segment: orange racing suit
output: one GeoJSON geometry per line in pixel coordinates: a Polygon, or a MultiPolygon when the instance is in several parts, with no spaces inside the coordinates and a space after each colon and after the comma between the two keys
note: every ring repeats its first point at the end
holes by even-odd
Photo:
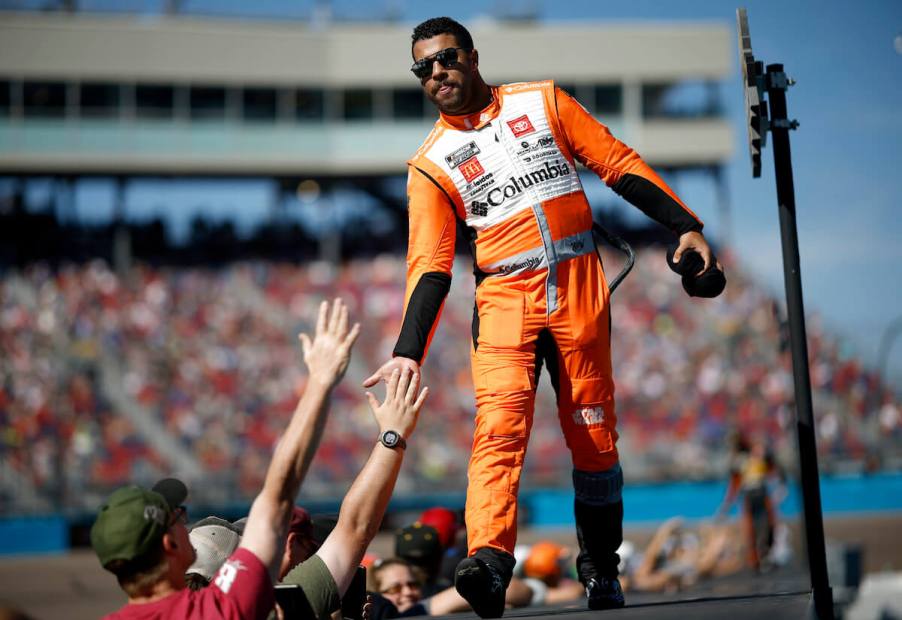
{"type": "MultiPolygon", "coordinates": [[[[467,236],[473,252],[477,282],[471,355],[477,409],[475,434],[469,467],[466,512],[469,553],[487,547],[512,553],[516,539],[517,491],[532,421],[536,387],[542,362],[547,363],[557,395],[559,420],[572,455],[579,527],[579,506],[620,504],[614,527],[619,531],[622,511],[610,345],[609,293],[592,235],[592,214],[575,168],[575,160],[592,170],[612,189],[677,234],[702,228],[701,222],[634,151],[616,139],[574,99],[548,81],[492,86],[493,100],[483,111],[463,116],[441,115],[427,139],[408,163],[409,246],[405,313],[394,354],[423,362],[449,288],[457,229],[467,236]]],[[[608,541],[615,551],[620,541],[608,541]]]]}

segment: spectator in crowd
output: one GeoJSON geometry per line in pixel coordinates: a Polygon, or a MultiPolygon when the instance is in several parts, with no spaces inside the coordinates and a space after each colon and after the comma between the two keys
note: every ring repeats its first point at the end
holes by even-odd
{"type": "MultiPolygon", "coordinates": [[[[91,530],[92,545],[102,565],[117,576],[120,585],[128,596],[128,605],[107,617],[114,618],[226,617],[231,618],[265,618],[274,606],[273,580],[278,574],[287,529],[294,501],[319,441],[325,420],[329,395],[347,369],[353,344],[359,333],[359,324],[349,328],[347,307],[337,298],[330,308],[325,302],[321,305],[314,338],[301,334],[305,362],[310,373],[308,386],[273,456],[261,491],[253,503],[239,547],[219,570],[211,587],[196,591],[186,588],[185,574],[196,558],[186,527],[187,513],[176,497],[134,486],[120,488],[104,503],[91,530]]],[[[386,401],[388,418],[393,422],[407,421],[405,431],[412,430],[418,410],[412,399],[402,400],[390,396],[386,401]]],[[[395,376],[389,388],[408,387],[409,376],[400,381],[395,376]]],[[[384,464],[396,476],[400,461],[384,464]]],[[[345,558],[337,558],[333,563],[340,567],[345,558]]]]}
{"type": "Polygon", "coordinates": [[[278,578],[280,581],[295,567],[312,556],[322,544],[314,535],[313,522],[309,513],[298,505],[293,508],[278,578]]]}
{"type": "Polygon", "coordinates": [[[725,515],[737,498],[741,498],[742,528],[748,552],[748,563],[756,572],[770,568],[766,564],[774,539],[774,535],[777,525],[776,506],[783,497],[773,498],[773,494],[783,494],[783,475],[770,452],[762,440],[752,441],[740,433],[735,433],[733,439],[733,451],[731,455],[729,484],[723,501],[718,510],[718,516],[725,515]]]}
{"type": "MultiPolygon", "coordinates": [[[[449,585],[453,584],[454,572],[459,561],[467,555],[467,542],[462,509],[457,511],[444,507],[436,506],[424,510],[417,520],[421,524],[431,526],[436,530],[444,552],[435,580],[436,582],[449,585]]],[[[403,556],[396,548],[396,555],[403,556]]]]}
{"type": "Polygon", "coordinates": [[[736,536],[731,526],[721,523],[703,525],[697,529],[687,528],[680,517],[674,517],[660,526],[643,552],[637,552],[632,545],[624,545],[618,551],[621,557],[621,573],[625,576],[623,587],[643,591],[677,591],[692,585],[702,579],[727,575],[739,571],[742,567],[743,546],[741,537],[736,536]]]}
{"type": "Polygon", "coordinates": [[[444,548],[438,532],[435,528],[418,521],[399,530],[395,537],[395,556],[405,561],[417,569],[423,578],[422,587],[422,595],[428,596],[452,586],[453,582],[442,577],[439,573],[444,553],[444,548]]]}
{"type": "MultiPolygon", "coordinates": [[[[373,619],[429,615],[440,616],[472,610],[469,604],[452,586],[436,592],[428,596],[424,596],[424,585],[426,577],[419,568],[404,559],[395,557],[376,562],[370,572],[370,588],[373,592],[373,619]]],[[[523,585],[522,581],[515,579],[506,596],[506,607],[522,607],[529,603],[531,591],[523,585]]]]}
{"type": "Polygon", "coordinates": [[[551,605],[580,599],[584,594],[584,588],[578,581],[566,575],[564,571],[564,566],[572,561],[573,554],[571,550],[564,546],[548,540],[538,542],[532,545],[522,567],[522,576],[525,583],[532,591],[533,595],[529,605],[551,605]]]}
{"type": "Polygon", "coordinates": [[[239,546],[243,529],[243,524],[237,525],[226,520],[212,516],[201,520],[192,525],[189,532],[189,539],[196,555],[194,563],[187,569],[185,578],[188,589],[197,590],[207,587],[220,568],[239,546]]]}
{"type": "Polygon", "coordinates": [[[429,611],[423,603],[423,575],[414,565],[402,558],[391,558],[381,561],[377,561],[370,572],[370,588],[394,607],[393,611],[380,611],[385,607],[385,603],[377,599],[375,605],[377,612],[382,617],[388,617],[428,615],[429,611]]]}

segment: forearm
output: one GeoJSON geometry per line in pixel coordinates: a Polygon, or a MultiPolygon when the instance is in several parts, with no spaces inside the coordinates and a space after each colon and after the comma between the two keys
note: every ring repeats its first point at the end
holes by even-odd
{"type": "Polygon", "coordinates": [[[271,498],[281,503],[288,503],[287,512],[291,510],[300,486],[308,470],[319,444],[325,424],[331,386],[316,381],[311,378],[283,435],[277,445],[267,473],[261,494],[271,498]]]}
{"type": "Polygon", "coordinates": [[[702,231],[703,223],[698,219],[679,202],[672,197],[672,192],[665,191],[666,185],[655,175],[650,179],[648,173],[642,175],[629,173],[624,175],[611,187],[616,193],[638,208],[647,216],[670,230],[675,234],[679,235],[692,231],[702,231]]]}
{"type": "Polygon", "coordinates": [[[342,502],[337,526],[350,534],[354,543],[352,553],[359,561],[371,540],[378,531],[393,490],[403,459],[403,450],[387,448],[377,443],[364,467],[358,475],[342,502]]]}
{"type": "Polygon", "coordinates": [[[419,277],[406,307],[401,330],[393,352],[394,356],[406,357],[422,364],[425,359],[431,340],[440,318],[445,298],[450,288],[451,275],[440,272],[429,272],[419,277]]]}
{"type": "Polygon", "coordinates": [[[401,465],[402,454],[378,444],[373,450],[367,462],[347,493],[341,505],[338,523],[317,552],[329,570],[337,586],[340,595],[344,595],[369,544],[378,531],[401,465]]]}
{"type": "Polygon", "coordinates": [[[330,387],[310,381],[284,433],[277,446],[267,472],[263,488],[252,505],[241,545],[249,550],[268,566],[271,577],[276,579],[288,524],[296,495],[318,445],[324,424],[330,387]]]}

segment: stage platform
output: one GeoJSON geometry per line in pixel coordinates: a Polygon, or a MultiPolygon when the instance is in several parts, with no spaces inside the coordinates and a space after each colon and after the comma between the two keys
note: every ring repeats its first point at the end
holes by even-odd
{"type": "MultiPolygon", "coordinates": [[[[807,574],[797,566],[788,566],[759,576],[749,570],[699,583],[684,591],[668,593],[626,592],[627,607],[618,610],[588,611],[582,601],[554,606],[530,607],[505,611],[505,618],[581,620],[608,618],[621,620],[684,619],[710,620],[725,618],[732,620],[759,619],[776,620],[800,620],[806,618],[810,597],[810,583],[807,574]]],[[[449,617],[458,620],[478,617],[473,614],[457,614],[449,617]]]]}
{"type": "MultiPolygon", "coordinates": [[[[769,620],[800,620],[806,617],[810,596],[809,592],[789,593],[716,598],[705,598],[644,603],[633,603],[630,599],[627,607],[618,610],[590,611],[584,609],[565,607],[531,607],[508,611],[504,618],[554,618],[570,620],[585,620],[603,618],[622,620],[719,619],[740,620],[765,618],[769,620]]],[[[465,614],[459,614],[454,618],[464,618],[465,614]]],[[[473,614],[466,615],[475,618],[473,614]]]]}

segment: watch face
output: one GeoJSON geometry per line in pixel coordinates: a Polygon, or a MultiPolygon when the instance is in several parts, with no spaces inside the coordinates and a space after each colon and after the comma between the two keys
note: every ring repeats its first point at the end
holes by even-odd
{"type": "Polygon", "coordinates": [[[389,447],[393,447],[397,445],[399,440],[399,435],[394,431],[386,431],[383,435],[383,443],[389,447]]]}

